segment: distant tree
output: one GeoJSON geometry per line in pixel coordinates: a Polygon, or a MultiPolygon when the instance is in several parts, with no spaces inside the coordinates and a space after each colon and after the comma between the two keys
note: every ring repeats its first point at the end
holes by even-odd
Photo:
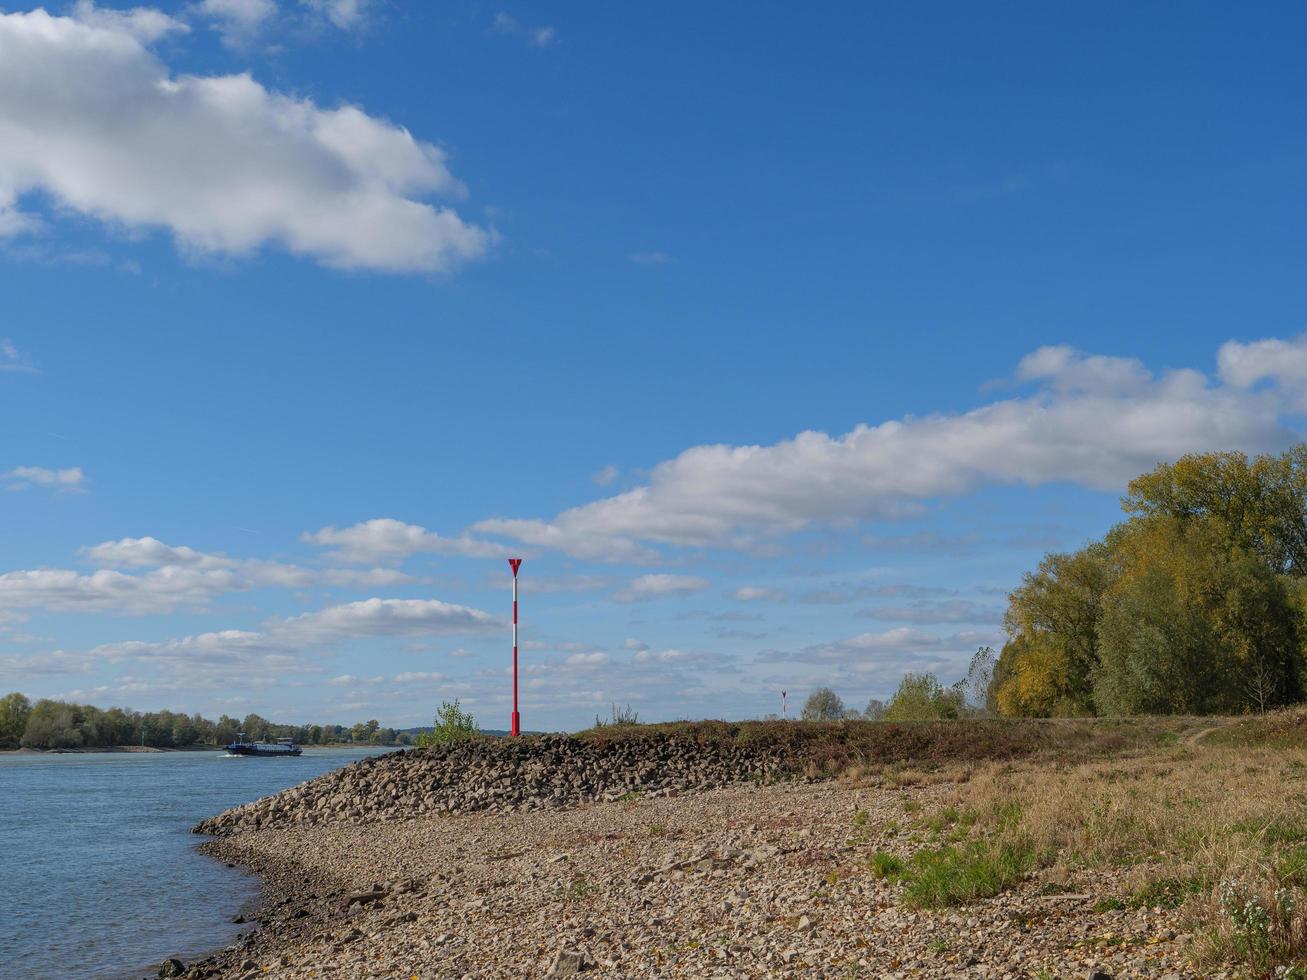
{"type": "Polygon", "coordinates": [[[887,721],[940,720],[958,718],[964,706],[963,682],[946,688],[941,685],[932,673],[907,673],[886,708],[883,717],[887,721]]]}
{"type": "Polygon", "coordinates": [[[996,711],[994,686],[993,681],[997,660],[997,656],[992,646],[980,646],[973,656],[964,683],[964,700],[966,705],[974,710],[992,713],[996,711]]]}
{"type": "Polygon", "coordinates": [[[863,714],[864,719],[872,721],[879,721],[883,719],[886,709],[885,703],[872,697],[868,702],[863,714]]]}
{"type": "Polygon", "coordinates": [[[21,744],[25,747],[41,749],[78,748],[83,746],[83,734],[79,725],[81,718],[80,706],[45,699],[41,699],[35,704],[30,712],[21,744]]]}
{"type": "Polygon", "coordinates": [[[426,747],[469,740],[480,734],[472,713],[461,709],[459,699],[452,702],[445,701],[435,715],[433,731],[421,733],[415,743],[421,747],[426,747]]]}
{"type": "Polygon", "coordinates": [[[845,708],[841,698],[830,688],[819,688],[809,696],[801,712],[801,719],[811,721],[830,721],[841,720],[845,714],[845,708]]]}
{"type": "Polygon", "coordinates": [[[15,691],[0,699],[0,744],[17,745],[23,736],[32,708],[30,701],[24,694],[15,691]]]}

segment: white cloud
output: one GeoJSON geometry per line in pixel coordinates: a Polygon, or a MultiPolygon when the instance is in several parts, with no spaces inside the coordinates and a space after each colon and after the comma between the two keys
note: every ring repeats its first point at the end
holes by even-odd
{"type": "MultiPolygon", "coordinates": [[[[57,206],[128,230],[166,228],[185,251],[242,256],[270,243],[333,267],[405,272],[442,271],[486,253],[492,233],[464,222],[454,211],[423,202],[426,195],[461,196],[464,188],[449,172],[442,149],[414,138],[407,130],[350,106],[322,110],[311,101],[270,91],[247,75],[175,75],[142,43],[143,14],[131,24],[101,17],[92,7],[87,20],[51,16],[43,10],[0,15],[0,226],[9,229],[27,216],[13,205],[18,195],[47,194],[57,206]]],[[[234,25],[258,13],[231,0],[226,8],[234,25]]]]}
{"type": "Polygon", "coordinates": [[[741,601],[753,601],[782,602],[787,598],[787,594],[782,590],[773,587],[751,586],[742,586],[731,592],[731,597],[741,601]]]}
{"type": "Polygon", "coordinates": [[[609,463],[592,475],[592,481],[597,485],[603,487],[609,486],[616,481],[620,474],[620,469],[615,465],[609,463]]]}
{"type": "Polygon", "coordinates": [[[649,650],[649,645],[643,641],[633,638],[628,638],[624,640],[623,646],[627,650],[639,652],[649,650]]]}
{"type": "MultiPolygon", "coordinates": [[[[424,636],[460,633],[479,633],[503,628],[500,620],[481,610],[431,599],[370,599],[333,606],[299,616],[270,621],[259,631],[227,630],[185,636],[158,642],[130,641],[102,645],[91,650],[91,655],[115,662],[127,661],[171,664],[175,666],[202,664],[217,666],[257,661],[280,668],[297,664],[305,652],[360,639],[397,636],[424,636]]],[[[343,685],[358,680],[350,675],[342,675],[350,680],[336,680],[343,685]]]]}
{"type": "Polygon", "coordinates": [[[334,549],[331,556],[340,561],[365,563],[397,561],[418,553],[449,554],[480,558],[509,556],[512,551],[501,544],[479,540],[465,535],[453,538],[443,537],[422,527],[387,518],[380,518],[362,522],[346,528],[326,527],[314,532],[303,532],[301,541],[334,549]]]}
{"type": "Polygon", "coordinates": [[[547,48],[557,41],[557,30],[551,26],[527,26],[508,13],[501,11],[495,15],[491,26],[496,32],[518,36],[524,38],[530,45],[540,48],[547,48]]]}
{"type": "Polygon", "coordinates": [[[151,536],[138,538],[124,538],[117,541],[109,541],[84,549],[85,555],[97,564],[112,567],[152,567],[171,565],[204,568],[232,568],[238,566],[238,562],[223,555],[208,554],[185,546],[171,546],[151,536]]]}
{"type": "Polygon", "coordinates": [[[186,34],[191,30],[187,24],[153,8],[137,7],[127,10],[110,9],[97,7],[91,0],[79,0],[73,7],[72,18],[89,26],[130,35],[145,44],[150,44],[172,33],[186,34]]]}
{"type": "Polygon", "coordinates": [[[1280,422],[1284,391],[1254,391],[1213,383],[1196,371],[1176,370],[1154,377],[1134,360],[1088,357],[1065,348],[1044,348],[1024,360],[1018,374],[1042,384],[1032,395],[992,403],[962,414],[943,414],[858,426],[840,437],[812,430],[770,446],[698,445],[655,467],[647,485],[563,512],[550,520],[489,519],[472,528],[587,558],[638,561],[647,545],[749,548],[778,537],[820,525],[844,527],[869,519],[893,519],[921,512],[923,500],[967,493],[986,485],[1067,481],[1103,491],[1119,490],[1131,477],[1187,452],[1215,449],[1272,450],[1290,443],[1295,436],[1280,422]]]}
{"type": "Polygon", "coordinates": [[[574,653],[567,657],[565,661],[566,666],[573,667],[591,668],[605,665],[609,663],[610,657],[605,651],[585,653],[574,653]]]}
{"type": "Polygon", "coordinates": [[[265,26],[277,13],[277,6],[274,0],[202,0],[195,7],[197,14],[214,22],[215,27],[229,46],[240,47],[249,44],[261,33],[265,26]]]}
{"type": "Polygon", "coordinates": [[[345,30],[354,30],[365,23],[369,9],[372,5],[372,0],[300,0],[304,5],[325,18],[338,28],[345,30]]]}
{"type": "Polygon", "coordinates": [[[21,466],[0,475],[6,488],[12,490],[21,490],[37,487],[43,487],[62,492],[82,492],[85,488],[85,477],[81,468],[52,469],[41,467],[21,466]]]}
{"type": "Polygon", "coordinates": [[[240,581],[233,571],[222,569],[205,569],[168,566],[140,575],[130,575],[104,568],[86,576],[72,570],[52,569],[22,570],[0,574],[0,609],[39,609],[58,612],[91,612],[108,611],[132,614],[145,614],[166,611],[180,607],[202,605],[217,596],[240,588],[240,581]]]}
{"type": "Polygon", "coordinates": [[[667,597],[682,597],[705,591],[710,585],[707,579],[699,577],[659,573],[640,576],[634,579],[622,590],[613,595],[616,600],[624,602],[639,601],[667,597]]]}
{"type": "Polygon", "coordinates": [[[172,546],[150,536],[105,542],[83,550],[84,554],[97,565],[116,568],[173,567],[208,569],[232,569],[240,574],[234,585],[238,588],[271,587],[300,588],[318,585],[345,587],[376,587],[415,582],[413,577],[394,569],[310,569],[294,565],[256,559],[234,559],[219,553],[207,553],[185,546],[172,546]]]}
{"type": "Polygon", "coordinates": [[[1247,343],[1231,341],[1222,345],[1218,352],[1218,374],[1225,383],[1239,389],[1248,389],[1262,382],[1272,382],[1291,396],[1293,408],[1298,411],[1307,410],[1307,334],[1290,340],[1268,339],[1247,343]]]}
{"type": "Polygon", "coordinates": [[[408,684],[415,685],[439,683],[444,681],[445,676],[438,672],[422,672],[403,672],[393,676],[392,683],[400,685],[408,684]]]}

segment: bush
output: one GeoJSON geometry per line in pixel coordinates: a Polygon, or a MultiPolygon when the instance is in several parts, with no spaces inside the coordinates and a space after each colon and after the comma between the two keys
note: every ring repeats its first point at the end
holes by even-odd
{"type": "Polygon", "coordinates": [[[962,711],[966,700],[961,683],[947,688],[942,687],[933,674],[927,673],[920,674],[908,673],[904,677],[899,687],[882,714],[882,719],[886,721],[915,721],[957,719],[962,711]]]}
{"type": "Polygon", "coordinates": [[[461,709],[459,700],[455,699],[452,703],[445,701],[436,713],[433,730],[419,734],[415,743],[420,747],[427,747],[469,740],[479,735],[479,730],[473,715],[461,709]]]}

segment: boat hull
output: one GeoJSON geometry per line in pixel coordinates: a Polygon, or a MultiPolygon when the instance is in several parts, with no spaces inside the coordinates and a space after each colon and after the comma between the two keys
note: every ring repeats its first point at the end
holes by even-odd
{"type": "Polygon", "coordinates": [[[245,743],[237,743],[226,746],[227,755],[254,757],[293,757],[301,755],[302,749],[298,746],[260,745],[245,743]]]}

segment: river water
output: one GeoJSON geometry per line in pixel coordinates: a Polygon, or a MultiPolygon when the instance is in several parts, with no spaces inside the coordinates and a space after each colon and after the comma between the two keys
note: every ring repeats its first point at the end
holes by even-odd
{"type": "Polygon", "coordinates": [[[0,753],[0,976],[31,978],[118,978],[154,975],[151,966],[170,956],[188,958],[230,943],[242,928],[229,922],[258,891],[256,879],[195,852],[203,838],[189,834],[189,828],[203,818],[307,780],[377,750],[355,749],[306,749],[299,758],[233,758],[219,752],[45,754],[0,753]]]}

